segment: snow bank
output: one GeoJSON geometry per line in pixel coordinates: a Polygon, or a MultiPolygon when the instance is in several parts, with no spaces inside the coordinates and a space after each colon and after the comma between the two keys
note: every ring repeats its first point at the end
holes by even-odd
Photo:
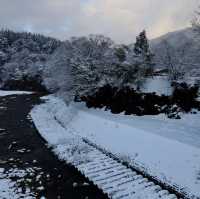
{"type": "Polygon", "coordinates": [[[0,97],[11,95],[15,95],[26,94],[32,94],[32,92],[22,91],[6,91],[0,90],[0,97]]]}
{"type": "Polygon", "coordinates": [[[69,128],[64,128],[62,122],[66,121],[65,122],[66,126],[70,122],[74,115],[74,111],[69,108],[66,109],[66,105],[63,101],[53,97],[54,96],[44,97],[42,98],[47,100],[45,104],[39,105],[35,107],[30,113],[32,117],[36,127],[39,131],[42,136],[49,144],[53,149],[60,159],[65,160],[71,164],[77,165],[81,162],[86,162],[90,160],[90,155],[88,149],[88,145],[82,141],[78,135],[74,135],[72,130],[69,128]],[[57,118],[63,118],[58,121],[57,118]]]}
{"type": "MultiPolygon", "coordinates": [[[[44,122],[48,124],[48,132],[58,132],[57,136],[51,136],[51,133],[45,133],[42,135],[55,144],[74,142],[67,138],[71,133],[75,133],[81,137],[86,138],[112,153],[124,158],[129,161],[130,164],[137,165],[145,171],[163,181],[184,189],[189,194],[193,194],[200,197],[200,149],[192,146],[187,145],[176,140],[173,140],[147,131],[148,127],[144,125],[153,125],[157,122],[151,123],[150,119],[146,124],[147,119],[142,122],[142,116],[140,124],[144,126],[143,127],[127,125],[125,122],[120,122],[113,116],[109,119],[100,114],[96,111],[91,112],[87,109],[81,108],[81,104],[75,105],[67,106],[59,99],[50,96],[47,103],[34,109],[31,114],[34,120],[38,129],[41,129],[44,122]],[[50,119],[54,118],[62,125],[63,129],[57,129],[57,125],[50,119]],[[42,121],[44,109],[46,115],[51,115],[51,117],[42,121]],[[39,114],[34,112],[43,106],[39,114]]],[[[186,132],[190,127],[190,123],[187,128],[181,129],[186,132]]],[[[161,122],[160,130],[165,130],[161,128],[165,123],[161,122]]],[[[176,124],[173,127],[176,133],[176,124]]],[[[133,117],[132,122],[137,117],[133,117]]],[[[44,128],[42,132],[46,132],[44,128]]],[[[69,157],[72,158],[73,154],[69,157]]]]}

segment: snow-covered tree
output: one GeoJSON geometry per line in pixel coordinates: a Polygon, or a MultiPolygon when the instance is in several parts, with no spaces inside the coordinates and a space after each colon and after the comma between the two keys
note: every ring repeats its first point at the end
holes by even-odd
{"type": "Polygon", "coordinates": [[[144,75],[152,75],[153,70],[154,66],[153,58],[154,56],[150,49],[149,42],[146,35],[146,31],[144,30],[136,37],[136,41],[134,47],[134,51],[137,61],[140,65],[141,70],[143,70],[144,75]]]}
{"type": "Polygon", "coordinates": [[[119,49],[118,47],[117,50],[115,54],[117,56],[118,60],[118,61],[114,67],[114,74],[116,74],[116,77],[118,81],[118,87],[122,87],[127,86],[133,87],[139,89],[146,76],[152,74],[154,64],[153,61],[153,54],[152,54],[150,49],[148,40],[146,36],[146,32],[144,31],[139,34],[139,35],[136,39],[136,40],[135,44],[134,44],[127,46],[122,45],[119,49]]]}
{"type": "Polygon", "coordinates": [[[60,47],[58,47],[55,51],[49,58],[45,65],[45,69],[43,71],[43,75],[44,83],[47,89],[52,92],[56,92],[64,98],[66,102],[70,102],[73,98],[74,95],[73,90],[73,79],[71,65],[70,66],[71,50],[68,48],[70,47],[68,42],[64,42],[60,47]]]}
{"type": "Polygon", "coordinates": [[[0,33],[0,73],[1,85],[2,85],[11,79],[19,81],[25,77],[28,78],[29,76],[31,80],[36,79],[40,76],[41,77],[44,69],[45,63],[50,55],[61,45],[60,41],[53,38],[47,37],[37,34],[26,33],[26,32],[19,33],[8,30],[1,30],[0,33]]]}
{"type": "Polygon", "coordinates": [[[94,91],[97,89],[105,74],[105,70],[108,66],[107,64],[109,61],[107,56],[107,52],[112,48],[113,43],[111,39],[103,36],[104,35],[91,35],[88,37],[72,38],[71,40],[72,56],[70,60],[70,63],[72,67],[72,71],[74,78],[74,87],[78,96],[84,95],[94,91]]]}
{"type": "Polygon", "coordinates": [[[114,48],[115,54],[115,55],[118,59],[119,62],[125,62],[127,57],[127,51],[129,50],[128,47],[129,46],[123,45],[119,45],[114,48]]]}
{"type": "Polygon", "coordinates": [[[90,94],[91,92],[95,92],[98,88],[107,84],[121,88],[125,86],[129,86],[134,87],[139,85],[139,84],[153,66],[153,56],[150,50],[145,31],[142,32],[137,38],[134,46],[119,45],[115,45],[111,39],[102,35],[90,35],[87,37],[74,37],[69,40],[64,42],[37,34],[33,34],[24,32],[20,33],[16,33],[8,30],[2,30],[0,33],[0,77],[1,85],[12,80],[16,81],[25,80],[39,80],[39,83],[44,84],[49,91],[60,93],[68,101],[74,97],[72,96],[81,96],[90,94]]]}

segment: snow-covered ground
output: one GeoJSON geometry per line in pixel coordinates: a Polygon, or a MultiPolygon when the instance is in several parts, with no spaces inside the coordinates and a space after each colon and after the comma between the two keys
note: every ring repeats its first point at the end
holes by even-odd
{"type": "MultiPolygon", "coordinates": [[[[16,186],[16,183],[11,180],[12,177],[19,178],[23,178],[24,175],[25,177],[25,171],[16,169],[12,169],[8,171],[4,172],[6,171],[2,168],[0,168],[0,199],[17,199],[21,198],[30,199],[34,199],[35,197],[32,193],[31,195],[30,189],[26,189],[26,192],[24,193],[22,193],[22,190],[16,186]]],[[[18,181],[19,183],[19,180],[18,181]]]]}
{"type": "Polygon", "coordinates": [[[182,120],[178,120],[172,119],[167,118],[165,114],[161,114],[156,116],[130,116],[122,114],[118,114],[114,115],[109,111],[105,111],[102,109],[94,110],[96,109],[89,109],[82,104],[76,104],[75,106],[79,111],[83,112],[109,120],[113,121],[119,124],[124,124],[129,126],[135,128],[142,130],[148,133],[156,134],[169,139],[175,140],[179,142],[199,148],[200,148],[200,112],[195,112],[198,114],[180,114],[182,120]]]}
{"type": "Polygon", "coordinates": [[[30,94],[33,92],[21,91],[6,91],[0,90],[0,97],[11,95],[15,95],[26,94],[30,94]]]}
{"type": "MultiPolygon", "coordinates": [[[[148,199],[178,199],[174,194],[171,194],[166,190],[161,189],[159,186],[147,180],[147,179],[128,168],[119,162],[108,156],[84,141],[81,137],[74,133],[73,129],[64,127],[61,121],[58,121],[55,115],[56,111],[55,106],[51,109],[48,105],[55,105],[57,100],[51,99],[54,100],[49,103],[37,106],[31,111],[31,115],[41,135],[47,140],[49,144],[60,159],[64,160],[68,163],[74,165],[78,170],[92,181],[96,185],[103,190],[104,193],[107,193],[110,198],[115,199],[123,198],[132,199],[132,198],[139,199],[143,198],[148,199]]],[[[71,108],[66,116],[69,118],[74,114],[71,108]]],[[[66,105],[61,102],[60,105],[66,105]]],[[[63,115],[57,112],[59,116],[63,115]]],[[[71,120],[65,120],[69,122],[71,120]]]]}
{"type": "Polygon", "coordinates": [[[142,91],[146,93],[150,93],[155,92],[159,95],[166,95],[168,96],[172,94],[172,88],[169,80],[167,76],[154,76],[153,78],[149,77],[150,78],[146,78],[146,80],[143,85],[142,84],[141,91],[142,91]]]}
{"type": "MultiPolygon", "coordinates": [[[[172,185],[177,185],[188,193],[200,197],[200,143],[199,139],[200,125],[198,121],[200,121],[200,113],[193,115],[183,115],[181,120],[169,120],[162,115],[158,116],[146,116],[142,117],[118,115],[114,115],[108,112],[101,110],[87,109],[81,104],[73,104],[67,107],[62,100],[51,96],[45,104],[35,107],[31,114],[38,130],[44,127],[44,122],[48,124],[42,132],[49,132],[43,134],[46,140],[53,145],[65,144],[70,143],[72,146],[74,142],[72,138],[69,139],[72,133],[88,139],[94,143],[111,152],[119,157],[123,158],[131,164],[140,168],[159,179],[172,185]],[[55,134],[57,127],[56,125],[61,125],[63,129],[62,132],[59,128],[59,133],[55,134]],[[53,123],[51,118],[57,119],[57,124],[53,123]],[[43,120],[44,115],[46,119],[48,114],[50,118],[43,120]]],[[[74,156],[77,161],[81,157],[74,156]]],[[[72,152],[69,158],[73,158],[72,152]]],[[[74,145],[77,146],[77,140],[74,145]]],[[[59,147],[55,148],[59,151],[59,147]]],[[[81,156],[82,159],[86,158],[81,156]]]]}

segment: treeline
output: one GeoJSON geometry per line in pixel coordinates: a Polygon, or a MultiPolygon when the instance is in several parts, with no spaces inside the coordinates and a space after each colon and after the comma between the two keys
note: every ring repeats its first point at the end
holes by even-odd
{"type": "Polygon", "coordinates": [[[131,87],[139,87],[142,82],[147,75],[152,75],[154,67],[153,58],[153,54],[150,49],[148,40],[146,36],[146,32],[142,31],[136,39],[135,44],[127,46],[125,45],[115,45],[113,41],[109,38],[105,37],[101,35],[91,35],[88,37],[77,38],[73,38],[70,42],[73,51],[72,56],[70,60],[70,64],[72,68],[72,74],[74,78],[75,87],[76,96],[80,96],[84,95],[89,94],[96,91],[100,86],[108,84],[118,87],[130,86],[131,87]]]}
{"type": "Polygon", "coordinates": [[[43,72],[45,63],[50,55],[61,45],[60,41],[53,38],[43,36],[43,35],[24,32],[19,32],[19,33],[8,30],[1,30],[0,33],[0,81],[1,87],[5,87],[8,88],[11,84],[13,88],[17,89],[18,85],[21,80],[27,79],[38,79],[37,75],[41,77],[43,72]],[[12,80],[19,83],[11,83],[12,80]]]}
{"type": "Polygon", "coordinates": [[[40,34],[36,34],[28,32],[16,32],[9,30],[1,30],[0,33],[0,39],[1,43],[0,44],[1,50],[6,52],[10,49],[8,48],[13,48],[17,51],[19,51],[24,48],[28,48],[30,51],[39,53],[43,52],[44,53],[50,53],[54,50],[59,46],[61,42],[60,41],[56,39],[51,37],[47,37],[40,34]]]}
{"type": "Polygon", "coordinates": [[[76,99],[85,101],[89,107],[105,107],[113,112],[124,112],[127,114],[135,114],[139,115],[150,114],[157,114],[163,111],[169,115],[179,110],[188,111],[192,108],[198,107],[196,101],[198,89],[182,85],[180,90],[176,85],[173,96],[159,96],[155,94],[145,94],[140,91],[140,87],[148,76],[153,76],[154,72],[154,55],[151,51],[145,30],[138,35],[134,44],[128,45],[117,45],[109,38],[102,35],[90,35],[87,37],[74,37],[64,42],[37,34],[27,33],[17,33],[7,30],[2,30],[0,33],[0,85],[2,89],[27,90],[33,90],[43,92],[59,93],[68,101],[76,99]],[[179,108],[174,108],[176,104],[179,108]]]}
{"type": "Polygon", "coordinates": [[[74,37],[64,42],[37,34],[22,32],[24,33],[18,33],[8,30],[2,30],[0,33],[0,78],[1,86],[7,88],[12,84],[12,88],[17,87],[19,81],[31,79],[31,82],[35,78],[36,82],[39,78],[41,84],[48,90],[51,92],[64,91],[66,90],[76,96],[80,96],[94,92],[102,85],[110,84],[119,87],[128,86],[139,87],[145,76],[152,74],[154,65],[153,61],[153,57],[145,31],[142,31],[136,39],[135,44],[129,45],[117,45],[109,38],[102,35],[91,35],[87,37],[74,37]]]}

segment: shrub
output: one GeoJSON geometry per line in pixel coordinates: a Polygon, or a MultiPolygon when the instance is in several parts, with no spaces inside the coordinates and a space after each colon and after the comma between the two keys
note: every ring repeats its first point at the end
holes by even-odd
{"type": "Polygon", "coordinates": [[[164,96],[158,96],[154,93],[144,94],[145,93],[140,93],[133,89],[129,87],[126,87],[119,89],[115,87],[111,87],[110,85],[104,85],[106,86],[100,88],[95,94],[88,96],[83,96],[82,95],[81,100],[86,102],[87,107],[101,108],[106,107],[106,109],[108,109],[112,111],[110,112],[117,114],[123,112],[128,115],[134,114],[139,115],[154,115],[160,113],[161,109],[161,107],[169,101],[168,97],[164,96]]]}
{"type": "Polygon", "coordinates": [[[86,96],[82,96],[81,100],[85,102],[88,108],[94,107],[95,108],[101,108],[105,107],[107,110],[111,110],[112,113],[117,114],[123,112],[127,115],[131,115],[134,114],[139,116],[146,115],[156,115],[161,113],[165,113],[170,118],[176,119],[180,119],[179,113],[182,111],[188,112],[193,108],[200,108],[200,103],[196,99],[198,95],[198,87],[196,86],[189,87],[186,83],[182,84],[177,84],[174,90],[173,95],[169,97],[164,95],[160,96],[155,93],[141,93],[129,87],[118,88],[110,86],[111,85],[106,85],[100,88],[97,92],[92,95],[86,96]]]}
{"type": "Polygon", "coordinates": [[[172,103],[176,104],[186,112],[192,111],[190,110],[193,108],[198,108],[199,106],[199,102],[196,100],[198,96],[198,92],[199,88],[197,85],[191,86],[189,86],[185,83],[179,83],[181,84],[176,84],[172,95],[172,103]]]}

